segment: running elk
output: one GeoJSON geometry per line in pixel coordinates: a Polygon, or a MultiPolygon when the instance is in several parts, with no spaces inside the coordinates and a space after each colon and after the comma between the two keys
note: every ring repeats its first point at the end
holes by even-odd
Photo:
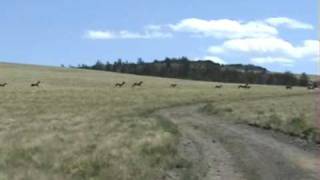
{"type": "Polygon", "coordinates": [[[177,87],[177,84],[172,84],[169,86],[173,88],[177,87]]]}
{"type": "Polygon", "coordinates": [[[40,83],[40,81],[35,82],[37,83],[31,83],[31,85],[29,86],[34,87],[39,87],[40,83]]]}
{"type": "Polygon", "coordinates": [[[136,82],[132,84],[132,87],[139,86],[141,86],[143,83],[143,81],[138,81],[140,82],[136,82]]]}
{"type": "Polygon", "coordinates": [[[238,88],[241,89],[239,88],[249,89],[252,87],[248,85],[250,84],[246,83],[245,85],[239,85],[238,88]]]}
{"type": "Polygon", "coordinates": [[[116,83],[115,86],[116,87],[120,87],[121,88],[125,83],[125,81],[124,81],[120,83],[116,83]]]}
{"type": "Polygon", "coordinates": [[[2,83],[1,85],[0,83],[0,87],[4,87],[8,84],[6,83],[2,83]]]}
{"type": "Polygon", "coordinates": [[[312,85],[310,85],[306,87],[308,88],[306,89],[311,90],[316,89],[316,86],[312,85]]]}
{"type": "Polygon", "coordinates": [[[318,85],[317,82],[309,82],[307,86],[307,87],[308,90],[312,90],[316,89],[318,85]]]}
{"type": "Polygon", "coordinates": [[[287,90],[292,89],[292,86],[291,85],[287,85],[286,88],[287,90]]]}

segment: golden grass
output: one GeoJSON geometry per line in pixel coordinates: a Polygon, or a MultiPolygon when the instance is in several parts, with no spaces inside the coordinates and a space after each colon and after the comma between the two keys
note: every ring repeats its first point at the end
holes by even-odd
{"type": "MultiPolygon", "coordinates": [[[[140,180],[147,179],[157,179],[180,158],[175,154],[175,147],[179,133],[175,125],[165,120],[150,116],[151,112],[160,108],[202,102],[212,102],[223,104],[233,101],[244,102],[247,98],[277,97],[298,94],[310,94],[303,88],[295,88],[289,91],[280,86],[255,86],[249,90],[238,90],[235,84],[225,84],[222,89],[214,89],[215,83],[150,77],[84,70],[57,68],[26,65],[0,64],[0,82],[8,82],[9,86],[0,89],[0,179],[60,179],[111,179],[115,180],[134,179],[140,180]],[[113,88],[114,83],[124,81],[132,83],[140,80],[144,81],[143,86],[132,89],[126,85],[124,88],[113,88]],[[43,83],[38,87],[30,87],[30,83],[39,80],[43,83]],[[170,83],[178,83],[178,88],[170,88],[170,83]]],[[[297,103],[289,105],[302,107],[297,103]]],[[[285,107],[280,111],[286,111],[285,107]]],[[[312,111],[310,108],[305,111],[312,111]]]]}
{"type": "Polygon", "coordinates": [[[316,93],[306,93],[308,94],[288,95],[264,98],[256,98],[239,101],[230,101],[227,103],[222,104],[218,103],[208,103],[203,110],[208,113],[217,115],[226,119],[229,119],[247,123],[250,125],[280,131],[292,135],[307,139],[311,141],[319,141],[320,130],[317,123],[316,114],[316,93]]]}

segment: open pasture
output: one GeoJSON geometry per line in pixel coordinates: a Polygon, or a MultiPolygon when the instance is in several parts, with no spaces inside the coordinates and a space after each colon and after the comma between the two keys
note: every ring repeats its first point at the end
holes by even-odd
{"type": "Polygon", "coordinates": [[[0,64],[0,83],[7,82],[7,86],[0,89],[0,179],[60,179],[135,179],[139,180],[148,179],[159,179],[165,171],[183,159],[176,154],[176,146],[179,135],[179,129],[171,122],[151,115],[153,111],[167,107],[207,102],[219,107],[226,107],[234,119],[246,119],[257,124],[266,122],[265,117],[272,118],[271,128],[279,124],[280,129],[285,129],[286,122],[293,118],[299,118],[315,130],[315,104],[314,91],[309,91],[305,88],[294,87],[291,91],[282,86],[274,86],[252,85],[250,89],[238,89],[238,84],[215,83],[151,77],[85,70],[9,64],[0,64]],[[41,81],[40,87],[30,87],[30,83],[41,81]],[[142,81],[143,85],[132,88],[132,83],[142,81]],[[117,83],[126,82],[121,88],[113,87],[117,83]],[[170,84],[176,84],[175,88],[170,87],[170,84]],[[214,87],[223,84],[221,88],[214,87]],[[273,121],[280,119],[279,123],[273,121]]]}

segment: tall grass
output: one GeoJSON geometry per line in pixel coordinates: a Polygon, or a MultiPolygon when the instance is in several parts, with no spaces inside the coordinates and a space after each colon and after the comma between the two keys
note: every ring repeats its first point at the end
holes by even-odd
{"type": "MultiPolygon", "coordinates": [[[[221,104],[229,103],[229,101],[241,101],[251,98],[268,97],[308,93],[305,89],[295,89],[291,91],[287,91],[282,87],[257,86],[250,90],[238,90],[234,84],[226,84],[223,89],[214,89],[214,83],[139,76],[113,73],[26,65],[0,64],[0,82],[9,82],[8,87],[0,88],[0,179],[44,179],[57,179],[61,180],[80,179],[111,179],[115,180],[134,179],[140,180],[147,179],[157,179],[161,177],[166,169],[174,167],[175,163],[183,160],[177,156],[175,147],[180,136],[177,127],[169,121],[149,115],[155,110],[160,108],[202,102],[215,102],[221,104]],[[140,80],[144,81],[143,87],[131,88],[127,86],[123,88],[113,88],[114,83],[124,81],[132,83],[140,80]],[[30,83],[39,80],[43,83],[38,87],[31,88],[30,83]],[[178,83],[178,88],[169,88],[170,83],[178,83]]],[[[231,111],[227,108],[225,113],[236,113],[234,107],[231,111]]]]}
{"type": "Polygon", "coordinates": [[[297,136],[315,142],[320,142],[319,135],[320,131],[317,127],[316,112],[316,93],[308,93],[308,94],[289,96],[288,95],[257,99],[252,99],[248,98],[247,100],[239,101],[231,101],[228,103],[221,104],[217,103],[208,103],[202,110],[208,113],[218,115],[226,119],[229,119],[244,122],[250,125],[260,127],[266,129],[271,129],[295,136],[297,136]],[[232,109],[230,110],[226,111],[226,109],[232,109]]]}

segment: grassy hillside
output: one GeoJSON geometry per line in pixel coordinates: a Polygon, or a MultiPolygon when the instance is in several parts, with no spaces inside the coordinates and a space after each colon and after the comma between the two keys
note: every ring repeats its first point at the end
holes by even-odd
{"type": "Polygon", "coordinates": [[[291,95],[279,97],[275,97],[246,99],[244,97],[242,101],[228,101],[222,104],[214,102],[208,103],[203,110],[208,113],[213,115],[217,115],[225,119],[246,123],[252,126],[260,127],[266,129],[271,129],[302,138],[306,139],[312,142],[316,142],[320,143],[320,130],[319,132],[316,116],[316,103],[314,94],[302,94],[300,95],[291,95]]]}
{"type": "MultiPolygon", "coordinates": [[[[182,161],[182,157],[177,157],[175,150],[179,135],[178,127],[164,119],[159,119],[151,115],[154,110],[165,107],[202,102],[212,102],[221,105],[233,102],[244,102],[248,99],[256,99],[251,106],[258,104],[262,108],[273,107],[274,111],[291,112],[291,107],[301,108],[301,112],[309,114],[304,120],[312,122],[314,109],[297,102],[306,97],[313,97],[312,93],[303,88],[295,88],[291,90],[286,90],[281,86],[255,86],[249,90],[238,89],[236,84],[225,84],[222,89],[215,89],[213,83],[129,75],[105,72],[35,66],[28,65],[0,64],[0,82],[9,82],[8,86],[0,89],[1,98],[0,103],[0,179],[111,179],[115,180],[120,179],[159,179],[165,170],[174,166],[178,161],[182,161]],[[114,83],[124,81],[131,83],[141,80],[145,82],[142,87],[132,88],[128,86],[121,88],[113,88],[114,83]],[[297,97],[291,101],[284,102],[280,109],[271,102],[285,96],[288,98],[297,97]],[[39,88],[30,87],[30,83],[38,80],[42,82],[39,88]],[[273,98],[262,107],[259,98],[273,98]],[[177,88],[170,88],[169,83],[178,83],[177,88]]],[[[235,116],[240,116],[241,106],[231,104],[235,116]]],[[[248,115],[257,111],[246,110],[248,115]]]]}

